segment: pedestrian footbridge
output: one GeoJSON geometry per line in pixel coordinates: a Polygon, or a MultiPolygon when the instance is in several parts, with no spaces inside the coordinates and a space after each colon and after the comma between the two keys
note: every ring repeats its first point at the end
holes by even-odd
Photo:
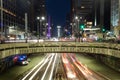
{"type": "Polygon", "coordinates": [[[13,55],[20,54],[26,53],[24,54],[39,53],[62,53],[66,52],[67,53],[78,53],[83,52],[81,53],[101,54],[108,55],[120,58],[120,44],[108,43],[103,43],[91,42],[93,43],[85,42],[42,42],[38,43],[15,43],[1,44],[0,47],[0,59],[13,55]]]}

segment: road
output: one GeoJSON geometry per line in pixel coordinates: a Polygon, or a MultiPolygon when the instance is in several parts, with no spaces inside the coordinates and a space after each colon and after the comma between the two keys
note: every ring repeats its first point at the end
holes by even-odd
{"type": "Polygon", "coordinates": [[[68,80],[107,80],[109,79],[96,73],[88,68],[84,65],[79,62],[76,58],[75,55],[70,53],[71,54],[67,54],[65,52],[62,56],[62,60],[65,68],[66,69],[66,73],[68,80]]]}
{"type": "Polygon", "coordinates": [[[59,53],[51,53],[47,55],[46,55],[44,59],[40,62],[32,69],[26,74],[22,77],[21,76],[20,80],[59,80],[63,79],[67,80],[65,74],[65,70],[64,72],[63,67],[61,63],[61,54],[59,53]]]}
{"type": "Polygon", "coordinates": [[[41,80],[39,79],[44,80],[51,80],[53,76],[55,65],[55,64],[57,60],[56,61],[57,55],[58,54],[52,53],[50,54],[45,56],[45,57],[42,61],[37,64],[39,65],[37,65],[28,73],[21,79],[24,80],[41,80]]]}
{"type": "MultiPolygon", "coordinates": [[[[83,64],[84,63],[82,62],[88,59],[85,58],[86,56],[82,59],[82,57],[81,56],[77,54],[67,53],[49,53],[43,56],[42,60],[38,61],[36,65],[37,66],[35,66],[31,69],[28,70],[30,71],[27,71],[28,69],[25,68],[26,70],[23,71],[22,67],[23,68],[33,64],[33,63],[37,61],[30,60],[32,61],[27,65],[25,66],[18,66],[22,68],[18,69],[20,68],[16,68],[17,70],[10,69],[12,70],[8,72],[5,73],[10,76],[10,75],[14,75],[20,73],[20,71],[24,72],[25,71],[25,72],[22,76],[18,76],[21,78],[17,79],[14,80],[116,80],[114,79],[116,78],[111,78],[112,76],[109,78],[111,79],[104,77],[107,75],[102,76],[99,74],[95,72],[97,71],[92,71],[88,66],[87,64],[87,66],[83,64]],[[10,72],[14,72],[16,74],[10,74],[10,72]],[[81,59],[84,60],[81,62],[81,59]],[[78,59],[79,57],[79,61],[78,59]]],[[[5,76],[2,74],[1,73],[0,80],[8,80],[7,76],[5,76]],[[2,78],[3,76],[7,78],[2,78]]],[[[110,74],[114,75],[113,77],[116,76],[117,72],[115,73],[115,70],[114,73],[114,74],[112,74],[114,72],[109,73],[108,72],[108,76],[110,74]]],[[[93,66],[96,68],[102,67],[100,66],[93,66]]],[[[13,78],[17,76],[13,76],[11,79],[13,80],[15,79],[13,78]]],[[[104,73],[106,73],[103,70],[101,71],[104,73]]],[[[35,56],[39,58],[41,57],[39,56],[35,56]]],[[[115,77],[118,79],[119,80],[119,77],[115,77]]],[[[93,63],[89,64],[90,65],[93,63]]],[[[94,62],[93,64],[95,64],[94,62]]],[[[110,68],[106,68],[108,69],[110,68]]],[[[109,71],[111,70],[107,70],[109,71]]],[[[102,65],[103,67],[103,64],[102,65]]]]}

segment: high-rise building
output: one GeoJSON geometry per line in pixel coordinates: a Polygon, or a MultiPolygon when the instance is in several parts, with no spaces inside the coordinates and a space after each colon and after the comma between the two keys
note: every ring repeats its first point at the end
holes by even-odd
{"type": "Polygon", "coordinates": [[[72,33],[72,25],[70,19],[71,21],[70,17],[71,17],[69,13],[66,15],[66,21],[64,29],[64,34],[62,35],[66,36],[70,36],[72,33]]]}
{"type": "Polygon", "coordinates": [[[35,15],[38,16],[46,16],[46,9],[45,0],[34,0],[34,7],[35,15]]]}
{"type": "Polygon", "coordinates": [[[119,9],[120,5],[120,0],[111,0],[111,24],[114,26],[118,26],[118,22],[120,21],[120,13],[119,9]]]}
{"type": "Polygon", "coordinates": [[[71,0],[72,4],[70,5],[72,5],[71,10],[72,17],[71,19],[72,23],[75,22],[77,26],[76,27],[77,30],[82,22],[83,25],[84,23],[87,28],[87,25],[86,23],[88,22],[92,23],[91,27],[98,27],[102,29],[104,26],[108,31],[110,27],[110,0],[71,0]],[[75,18],[76,16],[76,20],[75,18]]]}
{"type": "Polygon", "coordinates": [[[16,15],[17,17],[16,12],[16,7],[15,9],[16,5],[16,0],[11,1],[5,0],[1,0],[0,3],[1,4],[0,8],[1,6],[0,11],[1,11],[0,14],[0,19],[1,25],[0,23],[1,34],[2,36],[2,34],[6,36],[7,38],[8,31],[7,31],[10,26],[15,26],[16,20],[16,15]]]}
{"type": "Polygon", "coordinates": [[[35,20],[35,26],[37,26],[36,29],[37,32],[38,28],[37,30],[38,27],[39,29],[38,33],[40,37],[46,37],[47,35],[46,31],[47,27],[46,28],[47,24],[46,26],[47,20],[46,7],[45,0],[34,0],[34,13],[36,22],[35,20]],[[39,17],[39,20],[37,20],[37,17],[39,17]],[[44,20],[42,20],[42,17],[44,17],[44,20]]]}
{"type": "Polygon", "coordinates": [[[110,0],[95,0],[95,4],[94,7],[95,5],[94,9],[95,13],[94,22],[95,26],[96,26],[102,29],[103,27],[107,30],[110,30],[110,7],[111,5],[110,0]]]}
{"type": "Polygon", "coordinates": [[[93,0],[76,0],[75,3],[75,7],[76,11],[75,9],[76,13],[75,11],[75,16],[82,17],[81,21],[82,19],[82,21],[86,20],[90,20],[90,18],[88,18],[92,16],[88,16],[92,11],[93,7],[93,0]]]}
{"type": "MultiPolygon", "coordinates": [[[[0,19],[1,25],[0,29],[1,33],[7,37],[8,37],[8,35],[16,37],[14,36],[18,36],[21,37],[21,35],[25,37],[24,34],[25,36],[25,13],[27,13],[27,27],[28,31],[30,31],[32,33],[36,31],[37,30],[37,26],[36,24],[38,23],[37,16],[41,17],[44,16],[47,21],[46,12],[45,0],[0,0],[1,5],[0,6],[0,11],[1,9],[0,15],[0,19]]],[[[44,35],[45,33],[44,34],[45,30],[46,23],[45,21],[41,23],[41,35],[44,35]]]]}
{"type": "Polygon", "coordinates": [[[120,30],[116,28],[116,27],[120,26],[120,9],[119,11],[120,5],[120,0],[111,0],[111,30],[114,30],[115,35],[118,36],[120,32],[120,30]]]}
{"type": "Polygon", "coordinates": [[[72,2],[71,7],[71,17],[72,15],[71,20],[72,30],[73,34],[75,32],[79,33],[80,29],[80,25],[82,24],[86,25],[87,22],[90,21],[88,22],[93,21],[94,14],[91,13],[93,13],[93,9],[94,1],[92,0],[71,0],[71,4],[72,2]]]}
{"type": "Polygon", "coordinates": [[[28,29],[30,29],[30,20],[29,18],[31,14],[30,13],[31,9],[30,11],[31,2],[28,0],[0,0],[1,5],[0,6],[0,12],[1,10],[0,14],[0,18],[1,26],[0,24],[1,28],[0,27],[1,31],[1,34],[5,35],[7,38],[9,34],[9,36],[15,36],[13,37],[17,36],[22,37],[20,36],[25,34],[25,13],[28,13],[28,29]]]}

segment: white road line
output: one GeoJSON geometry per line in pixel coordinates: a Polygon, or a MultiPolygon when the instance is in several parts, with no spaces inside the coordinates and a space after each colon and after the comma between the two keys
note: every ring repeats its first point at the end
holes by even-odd
{"type": "Polygon", "coordinates": [[[43,75],[41,79],[42,80],[44,80],[46,74],[53,60],[53,58],[55,54],[53,54],[51,59],[43,75]]]}
{"type": "MultiPolygon", "coordinates": [[[[31,80],[34,78],[34,77],[40,70],[47,62],[49,57],[46,59],[45,59],[44,63],[40,66],[38,70],[28,79],[31,80]]],[[[52,56],[52,55],[53,54],[49,55],[52,56]]]]}
{"type": "MultiPolygon", "coordinates": [[[[44,58],[41,62],[32,69],[22,80],[25,80],[36,68],[43,63],[46,58],[44,58]]],[[[49,54],[48,58],[46,55],[45,57],[47,57],[47,59],[51,56],[49,54]]]]}
{"type": "Polygon", "coordinates": [[[56,53],[54,62],[53,63],[53,64],[50,77],[49,76],[49,80],[52,80],[53,72],[55,67],[55,63],[57,58],[57,53],[56,53]]]}

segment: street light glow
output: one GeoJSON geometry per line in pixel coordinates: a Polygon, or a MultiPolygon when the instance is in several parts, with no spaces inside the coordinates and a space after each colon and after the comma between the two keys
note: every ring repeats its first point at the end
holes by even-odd
{"type": "Polygon", "coordinates": [[[43,20],[45,20],[45,17],[43,16],[40,18],[43,20]]]}
{"type": "Polygon", "coordinates": [[[75,18],[77,21],[78,17],[78,16],[76,16],[75,18]]]}
{"type": "Polygon", "coordinates": [[[44,16],[40,17],[38,15],[37,20],[45,20],[45,17],[44,16]]]}
{"type": "Polygon", "coordinates": [[[39,18],[41,17],[37,17],[37,20],[41,19],[39,18]]]}

